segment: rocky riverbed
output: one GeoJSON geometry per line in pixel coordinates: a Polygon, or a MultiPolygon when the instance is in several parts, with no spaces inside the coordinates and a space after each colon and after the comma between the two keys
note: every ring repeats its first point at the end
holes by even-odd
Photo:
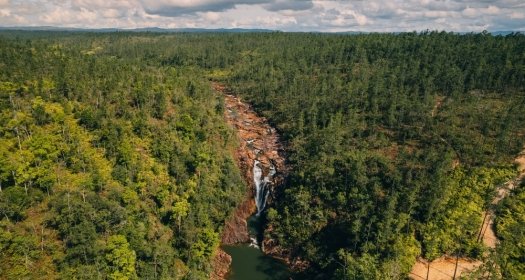
{"type": "MultiPolygon", "coordinates": [[[[247,187],[244,201],[236,209],[232,217],[226,221],[221,237],[221,245],[231,245],[251,242],[247,221],[249,217],[258,212],[262,211],[267,203],[271,203],[275,188],[283,183],[286,170],[283,148],[279,140],[279,136],[274,128],[270,126],[265,118],[256,114],[249,104],[242,102],[240,98],[233,95],[225,86],[213,82],[213,88],[224,96],[225,106],[224,116],[228,124],[233,127],[239,140],[239,146],[235,154],[235,158],[244,178],[247,187]],[[258,203],[259,210],[254,199],[257,195],[256,187],[262,187],[263,183],[269,195],[264,192],[261,193],[264,201],[258,203]]],[[[225,279],[224,267],[230,266],[231,260],[222,249],[215,258],[214,271],[211,279],[225,279]]],[[[267,241],[263,243],[272,244],[267,241]]]]}

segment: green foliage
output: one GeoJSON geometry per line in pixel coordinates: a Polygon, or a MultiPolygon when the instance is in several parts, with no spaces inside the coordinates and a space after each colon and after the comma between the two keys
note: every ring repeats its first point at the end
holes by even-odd
{"type": "Polygon", "coordinates": [[[467,173],[459,167],[448,177],[442,188],[439,207],[443,210],[433,214],[433,218],[421,227],[422,243],[426,258],[431,260],[441,256],[444,252],[451,255],[460,252],[471,257],[479,258],[480,246],[477,242],[479,232],[479,228],[482,223],[482,211],[486,210],[490,206],[495,194],[496,187],[515,176],[515,171],[511,168],[491,168],[484,167],[471,169],[467,173]]]}
{"type": "MultiPolygon", "coordinates": [[[[18,221],[22,220],[26,217],[25,211],[31,204],[31,197],[26,193],[22,187],[16,186],[7,189],[0,193],[0,214],[4,217],[11,220],[18,221]]],[[[37,195],[32,197],[38,197],[37,195]]]]}
{"type": "Polygon", "coordinates": [[[218,232],[244,192],[244,186],[231,155],[234,145],[226,139],[232,134],[225,124],[203,70],[192,67],[167,65],[161,62],[173,51],[173,38],[158,45],[155,38],[148,36],[108,36],[101,34],[70,35],[57,33],[44,38],[36,34],[25,41],[17,37],[24,32],[13,36],[1,33],[0,55],[3,65],[0,76],[0,220],[10,226],[2,229],[0,279],[38,278],[87,279],[180,279],[184,277],[208,278],[212,253],[219,245],[218,232]],[[157,56],[158,49],[166,53],[157,56]]]}
{"type": "Polygon", "coordinates": [[[367,279],[403,278],[419,253],[430,260],[447,253],[480,258],[483,248],[477,241],[483,213],[490,205],[497,186],[515,175],[515,170],[507,165],[523,146],[525,98],[523,85],[515,81],[523,81],[523,48],[525,36],[494,37],[484,34],[455,35],[442,32],[398,34],[373,34],[352,36],[317,34],[281,34],[245,36],[244,41],[257,40],[257,47],[251,49],[238,42],[237,47],[245,50],[230,69],[231,75],[224,79],[246,100],[250,102],[278,128],[287,142],[291,169],[290,178],[267,217],[272,230],[269,236],[291,251],[293,257],[300,257],[314,264],[304,273],[307,278],[363,275],[367,279]],[[335,254],[343,249],[349,255],[346,272],[337,264],[335,254]]]}
{"type": "Polygon", "coordinates": [[[341,251],[342,258],[344,261],[343,268],[339,268],[336,272],[336,276],[339,279],[358,279],[362,280],[375,279],[380,279],[380,272],[378,266],[377,258],[366,253],[359,258],[355,258],[349,255],[345,255],[341,251]]]}
{"type": "Polygon", "coordinates": [[[504,279],[521,279],[525,277],[525,230],[523,226],[525,223],[525,188],[523,182],[508,198],[504,199],[496,213],[495,227],[497,236],[501,239],[500,243],[496,250],[496,260],[499,265],[504,279]]]}
{"type": "MultiPolygon", "coordinates": [[[[525,36],[516,33],[505,37],[486,34],[419,33],[348,35],[270,33],[262,34],[39,33],[1,31],[0,35],[0,183],[1,247],[0,278],[43,278],[86,279],[97,278],[208,279],[210,259],[219,242],[218,233],[245,189],[231,155],[235,142],[223,119],[224,102],[211,91],[208,77],[226,82],[279,130],[287,146],[290,174],[267,215],[271,236],[294,256],[312,263],[306,278],[403,278],[419,253],[430,260],[446,253],[477,257],[482,250],[476,240],[482,212],[488,209],[496,187],[515,174],[506,164],[523,147],[525,64],[523,53],[525,36]]],[[[501,241],[499,262],[505,278],[522,278],[522,226],[519,189],[499,210],[496,225],[501,241]]]]}
{"type": "Polygon", "coordinates": [[[219,237],[217,233],[210,229],[206,228],[197,235],[196,241],[192,244],[191,249],[191,258],[202,261],[207,259],[211,257],[219,244],[219,237]]]}
{"type": "Polygon", "coordinates": [[[33,236],[11,231],[12,226],[9,222],[0,224],[0,256],[2,260],[0,264],[0,273],[2,277],[20,279],[37,277],[38,274],[32,271],[34,262],[41,256],[41,252],[37,248],[37,238],[33,236]]]}
{"type": "Polygon", "coordinates": [[[136,263],[136,256],[135,252],[131,249],[127,240],[125,236],[121,235],[113,235],[108,238],[107,252],[105,256],[106,259],[110,268],[110,272],[108,275],[108,279],[137,279],[135,268],[136,263]]]}

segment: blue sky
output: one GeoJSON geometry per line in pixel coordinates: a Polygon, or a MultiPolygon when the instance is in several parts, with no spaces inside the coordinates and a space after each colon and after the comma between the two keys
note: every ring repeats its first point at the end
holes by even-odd
{"type": "Polygon", "coordinates": [[[469,31],[479,32],[483,30],[494,31],[506,30],[525,31],[525,0],[483,0],[479,1],[465,0],[387,0],[319,1],[295,0],[110,0],[0,0],[0,26],[48,26],[94,28],[116,27],[123,28],[157,27],[168,28],[261,28],[288,31],[325,31],[329,32],[346,31],[420,31],[424,30],[469,31]]]}

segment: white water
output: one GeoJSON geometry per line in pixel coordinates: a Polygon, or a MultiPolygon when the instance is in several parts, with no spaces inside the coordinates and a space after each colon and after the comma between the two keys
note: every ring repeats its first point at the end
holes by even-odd
{"type": "Polygon", "coordinates": [[[250,237],[250,242],[249,247],[253,247],[257,249],[260,249],[258,242],[256,238],[250,237]]]}
{"type": "Polygon", "coordinates": [[[265,209],[266,201],[269,195],[270,189],[269,191],[268,185],[275,174],[276,170],[274,166],[270,164],[270,169],[268,175],[263,178],[263,172],[259,161],[255,159],[253,169],[253,174],[256,191],[255,195],[255,199],[257,210],[257,216],[265,209]]]}

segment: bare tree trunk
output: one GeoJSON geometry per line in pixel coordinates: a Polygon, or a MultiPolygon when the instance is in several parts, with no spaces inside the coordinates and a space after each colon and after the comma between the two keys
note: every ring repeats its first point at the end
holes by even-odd
{"type": "Polygon", "coordinates": [[[484,229],[482,235],[482,237],[485,236],[486,231],[490,225],[490,221],[491,217],[489,217],[489,222],[488,220],[487,224],[484,229]]]}
{"type": "Polygon", "coordinates": [[[155,252],[154,259],[154,278],[157,279],[157,265],[158,265],[156,257],[157,257],[157,256],[155,252]]]}
{"type": "Polygon", "coordinates": [[[427,271],[426,280],[430,279],[429,278],[430,265],[430,261],[427,261],[427,271]]]}
{"type": "Polygon", "coordinates": [[[16,133],[17,137],[19,150],[21,150],[21,141],[19,133],[18,127],[14,127],[16,128],[14,129],[16,133]]]}
{"type": "Polygon", "coordinates": [[[69,190],[67,194],[67,199],[68,211],[71,211],[70,202],[70,195],[69,190]]]}
{"type": "Polygon", "coordinates": [[[457,268],[458,266],[459,255],[460,254],[456,253],[456,257],[455,268],[454,272],[453,279],[456,279],[457,268]]]}
{"type": "Polygon", "coordinates": [[[480,230],[477,238],[477,242],[478,242],[483,239],[481,239],[481,238],[484,226],[485,226],[485,222],[488,215],[488,213],[486,210],[485,212],[482,224],[480,228],[480,230]]]}
{"type": "Polygon", "coordinates": [[[15,103],[14,102],[13,97],[10,93],[9,97],[10,101],[13,111],[17,110],[16,109],[15,103]]]}
{"type": "Polygon", "coordinates": [[[41,225],[41,250],[43,253],[44,249],[44,227],[45,226],[41,225]]]}
{"type": "Polygon", "coordinates": [[[16,186],[17,186],[16,174],[14,170],[11,171],[13,178],[15,187],[16,186]]]}

